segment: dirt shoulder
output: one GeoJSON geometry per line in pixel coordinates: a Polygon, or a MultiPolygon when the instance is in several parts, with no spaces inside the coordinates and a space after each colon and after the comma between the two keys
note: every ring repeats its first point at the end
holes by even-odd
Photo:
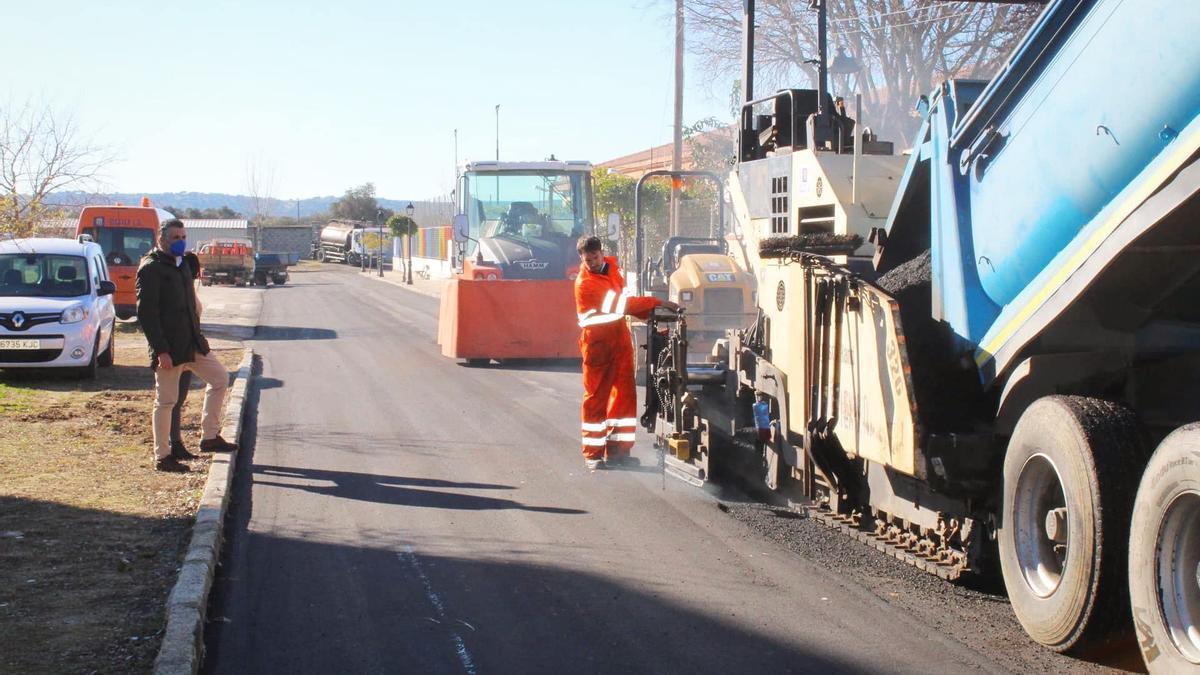
{"type": "MultiPolygon", "coordinates": [[[[160,473],[153,470],[150,418],[153,382],[144,339],[134,324],[119,324],[115,366],[101,369],[95,382],[79,382],[54,373],[0,373],[0,672],[149,672],[159,646],[165,602],[185,550],[209,462],[207,456],[191,462],[191,474],[160,473]]],[[[196,451],[203,385],[196,378],[184,412],[183,431],[190,449],[196,451]]],[[[214,353],[233,373],[243,355],[237,343],[215,342],[214,353]]]]}

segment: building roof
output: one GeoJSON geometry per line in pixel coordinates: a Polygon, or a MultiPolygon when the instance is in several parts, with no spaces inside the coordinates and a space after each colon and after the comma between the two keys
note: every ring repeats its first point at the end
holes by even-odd
{"type": "MultiPolygon", "coordinates": [[[[616,173],[638,178],[651,171],[671,169],[673,160],[673,143],[668,143],[601,162],[596,165],[616,173]]],[[[720,137],[731,137],[735,128],[731,125],[703,133],[690,142],[683,142],[681,157],[681,170],[691,170],[696,168],[693,159],[693,143],[706,144],[720,137]]]]}
{"type": "Polygon", "coordinates": [[[245,229],[249,227],[249,221],[246,219],[180,219],[186,228],[191,229],[245,229]]]}
{"type": "Polygon", "coordinates": [[[77,218],[47,218],[38,220],[33,227],[36,232],[57,233],[64,233],[70,235],[74,234],[77,223],[77,218]]]}

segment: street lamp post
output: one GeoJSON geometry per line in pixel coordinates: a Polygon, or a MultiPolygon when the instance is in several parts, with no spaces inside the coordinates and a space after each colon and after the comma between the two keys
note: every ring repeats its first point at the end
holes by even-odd
{"type": "Polygon", "coordinates": [[[379,254],[378,267],[378,275],[381,279],[383,276],[383,245],[382,226],[380,222],[383,210],[378,207],[376,215],[375,222],[378,229],[378,250],[379,254]]]}
{"type": "MultiPolygon", "coordinates": [[[[413,229],[409,229],[407,252],[406,284],[410,285],[413,283],[412,278],[412,260],[411,253],[413,229]]],[[[409,228],[415,228],[415,223],[412,219],[415,209],[414,205],[410,202],[405,208],[405,212],[411,222],[409,228]]]]}

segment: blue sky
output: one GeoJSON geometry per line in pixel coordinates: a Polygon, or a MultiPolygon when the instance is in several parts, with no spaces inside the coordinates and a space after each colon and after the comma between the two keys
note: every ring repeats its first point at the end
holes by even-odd
{"type": "MultiPolygon", "coordinates": [[[[499,103],[500,155],[507,160],[557,158],[601,161],[671,141],[674,3],[663,0],[548,1],[502,0],[317,2],[310,0],[183,3],[66,1],[49,10],[37,3],[12,3],[3,11],[7,28],[0,44],[0,61],[7,65],[0,101],[44,101],[74,116],[87,137],[111,148],[119,158],[106,169],[106,190],[128,192],[191,191],[246,193],[248,165],[274,175],[272,195],[282,199],[342,193],[347,188],[371,180],[382,197],[420,199],[447,192],[453,180],[454,128],[459,130],[459,160],[495,157],[495,105],[499,103]]],[[[697,74],[688,61],[684,123],[712,115],[727,118],[730,82],[711,82],[697,74]]]]}

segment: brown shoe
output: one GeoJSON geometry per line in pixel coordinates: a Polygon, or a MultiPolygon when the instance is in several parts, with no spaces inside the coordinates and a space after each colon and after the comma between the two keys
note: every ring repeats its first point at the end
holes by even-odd
{"type": "Polygon", "coordinates": [[[167,457],[156,461],[155,466],[155,471],[172,472],[185,473],[191,471],[188,467],[180,462],[172,456],[167,457]]]}
{"type": "Polygon", "coordinates": [[[182,440],[177,440],[171,442],[171,457],[172,457],[178,460],[189,460],[196,459],[198,456],[188,451],[182,440]]]}
{"type": "Polygon", "coordinates": [[[227,441],[219,435],[211,439],[202,440],[199,447],[200,451],[205,452],[230,452],[238,450],[238,445],[227,441]]]}

